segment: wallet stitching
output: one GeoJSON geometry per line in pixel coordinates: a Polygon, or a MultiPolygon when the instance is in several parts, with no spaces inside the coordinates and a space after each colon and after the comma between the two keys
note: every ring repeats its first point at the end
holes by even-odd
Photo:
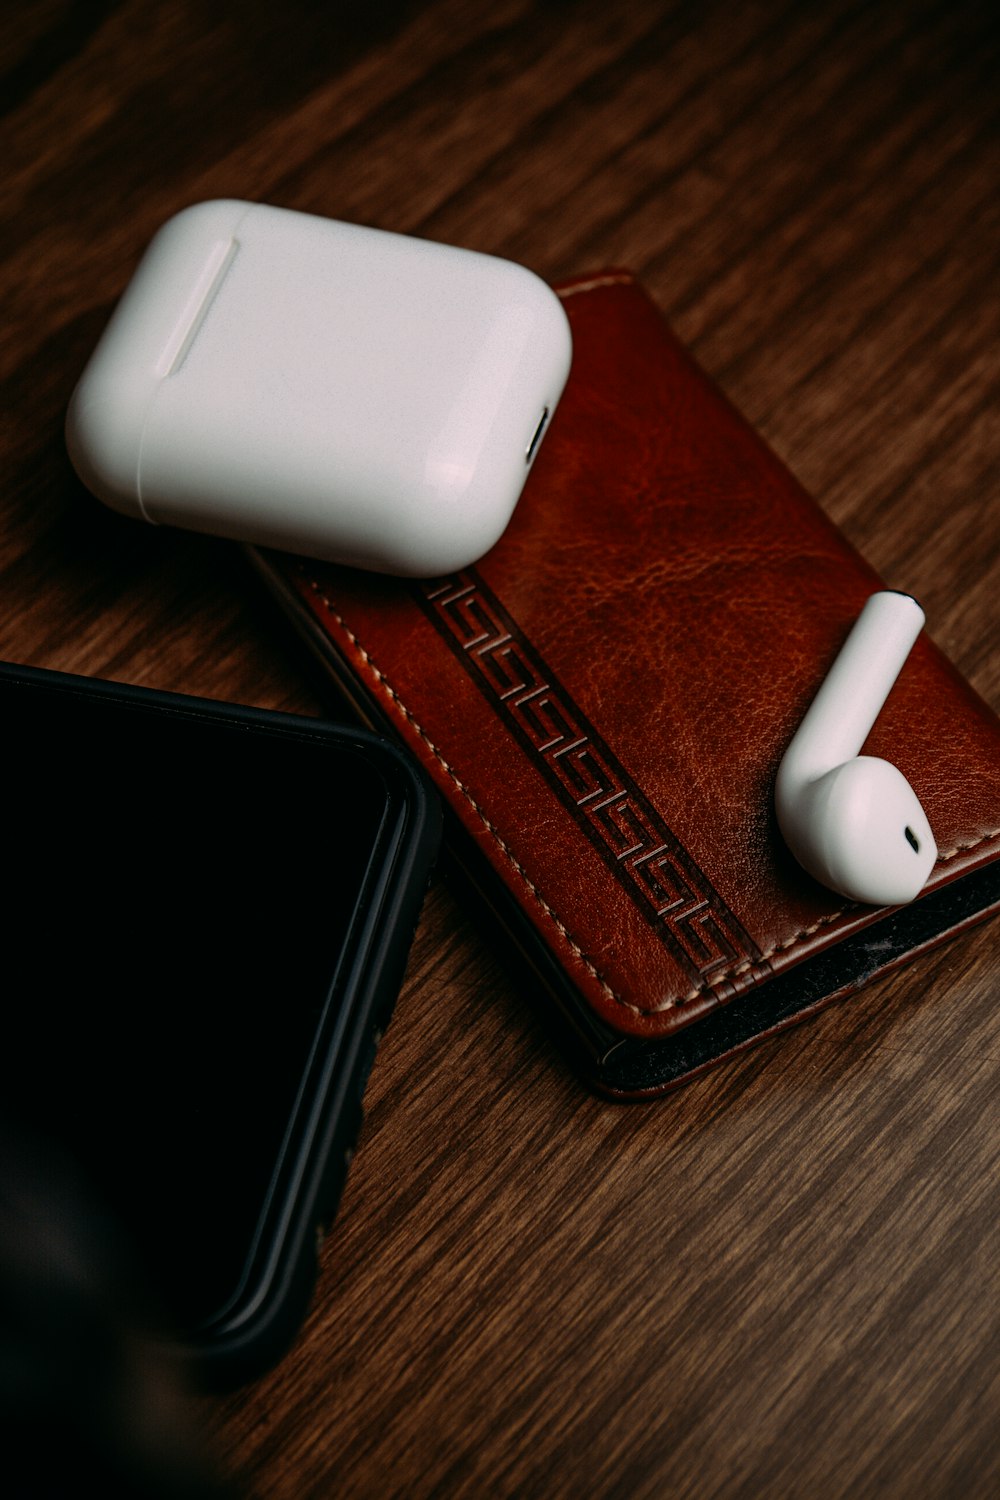
{"type": "MultiPolygon", "coordinates": [[[[761,963],[765,963],[777,954],[790,951],[820,930],[837,922],[851,908],[843,907],[771,946],[757,958],[745,960],[685,994],[671,997],[654,1006],[643,1007],[622,999],[587,956],[533,882],[500,833],[419,722],[407,707],[316,580],[308,579],[309,586],[344,633],[377,682],[424,743],[473,811],[535,900],[565,940],[575,956],[596,981],[608,999],[636,1015],[655,1015],[710,995],[761,963]]],[[[973,840],[957,844],[938,857],[937,865],[942,865],[959,855],[1000,836],[1000,829],[993,829],[973,840]]]]}
{"type": "Polygon", "coordinates": [[[1000,836],[1000,828],[990,830],[990,831],[972,840],[957,843],[950,849],[944,853],[939,853],[936,863],[942,864],[955,857],[960,853],[976,848],[982,844],[1000,836]]]}
{"type": "MultiPolygon", "coordinates": [[[[761,958],[765,962],[780,952],[790,950],[825,926],[832,925],[851,908],[843,907],[800,931],[789,938],[776,943],[762,953],[761,958]]],[[[678,1001],[672,1001],[667,1004],[687,1003],[704,994],[709,994],[720,984],[732,980],[754,966],[751,962],[745,961],[719,976],[715,980],[689,992],[678,1001]]],[[[1000,836],[1000,828],[989,831],[972,840],[958,843],[943,854],[939,854],[936,865],[941,866],[962,853],[976,848],[1000,836]]]]}
{"type": "Polygon", "coordinates": [[[624,1008],[643,1013],[641,1009],[621,999],[576,942],[565,925],[542,895],[499,832],[433,741],[402,700],[316,581],[309,580],[310,586],[318,595],[325,608],[339,625],[373,676],[428,748],[472,809],[534,898],[564,938],[574,954],[596,981],[606,996],[624,1008]]]}
{"type": "Polygon", "coordinates": [[[557,289],[558,295],[564,299],[582,292],[586,292],[609,286],[634,284],[635,277],[626,272],[620,273],[610,273],[587,280],[564,288],[557,289]]]}

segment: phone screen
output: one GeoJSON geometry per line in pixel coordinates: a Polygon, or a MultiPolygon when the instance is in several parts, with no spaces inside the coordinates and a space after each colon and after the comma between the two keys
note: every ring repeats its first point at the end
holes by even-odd
{"type": "Polygon", "coordinates": [[[177,1328],[194,1331],[224,1320],[246,1290],[251,1261],[265,1252],[266,1218],[279,1219],[322,1094],[329,1108],[329,1079],[363,957],[363,933],[384,894],[384,875],[407,815],[389,766],[349,732],[340,743],[306,720],[158,703],[143,695],[27,682],[0,677],[0,706],[7,791],[5,837],[8,880],[5,1001],[0,1096],[8,1122],[28,1128],[69,1154],[131,1238],[156,1296],[177,1328]]]}

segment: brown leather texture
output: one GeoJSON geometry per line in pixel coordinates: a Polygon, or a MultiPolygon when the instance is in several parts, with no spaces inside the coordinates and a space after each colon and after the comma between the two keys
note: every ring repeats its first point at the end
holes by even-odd
{"type": "MultiPolygon", "coordinates": [[[[455,577],[416,584],[269,553],[256,558],[278,593],[307,613],[313,631],[416,756],[592,1013],[620,1034],[660,1039],[886,915],[835,897],[802,872],[781,842],[773,811],[773,782],[783,752],[866,597],[884,584],[672,335],[655,305],[628,272],[611,269],[559,288],[573,329],[574,357],[569,381],[505,537],[477,566],[455,577]]],[[[920,796],[941,851],[927,892],[995,859],[1000,851],[1000,724],[923,632],[865,748],[896,763],[920,796]]]]}

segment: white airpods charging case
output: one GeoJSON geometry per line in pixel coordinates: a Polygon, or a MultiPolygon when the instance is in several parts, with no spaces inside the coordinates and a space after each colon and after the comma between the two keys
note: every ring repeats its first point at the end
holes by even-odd
{"type": "Polygon", "coordinates": [[[490,255],[257,203],[223,200],[198,203],[171,218],[153,238],[79,381],[68,411],[65,437],[79,478],[107,505],[135,517],[387,573],[430,577],[468,566],[496,543],[509,522],[542,434],[563,390],[571,360],[571,335],[556,293],[527,268],[490,255]]]}

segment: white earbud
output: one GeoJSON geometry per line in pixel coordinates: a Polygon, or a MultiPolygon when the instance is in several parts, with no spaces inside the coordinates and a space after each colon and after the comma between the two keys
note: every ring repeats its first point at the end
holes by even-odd
{"type": "Polygon", "coordinates": [[[912,900],[924,886],[937,857],[936,844],[923,809],[908,782],[891,763],[859,753],[923,625],[925,613],[909,595],[886,591],[874,594],[867,602],[782,759],[775,788],[776,813],[782,834],[799,863],[820,882],[852,900],[878,905],[898,905],[912,900]]]}

